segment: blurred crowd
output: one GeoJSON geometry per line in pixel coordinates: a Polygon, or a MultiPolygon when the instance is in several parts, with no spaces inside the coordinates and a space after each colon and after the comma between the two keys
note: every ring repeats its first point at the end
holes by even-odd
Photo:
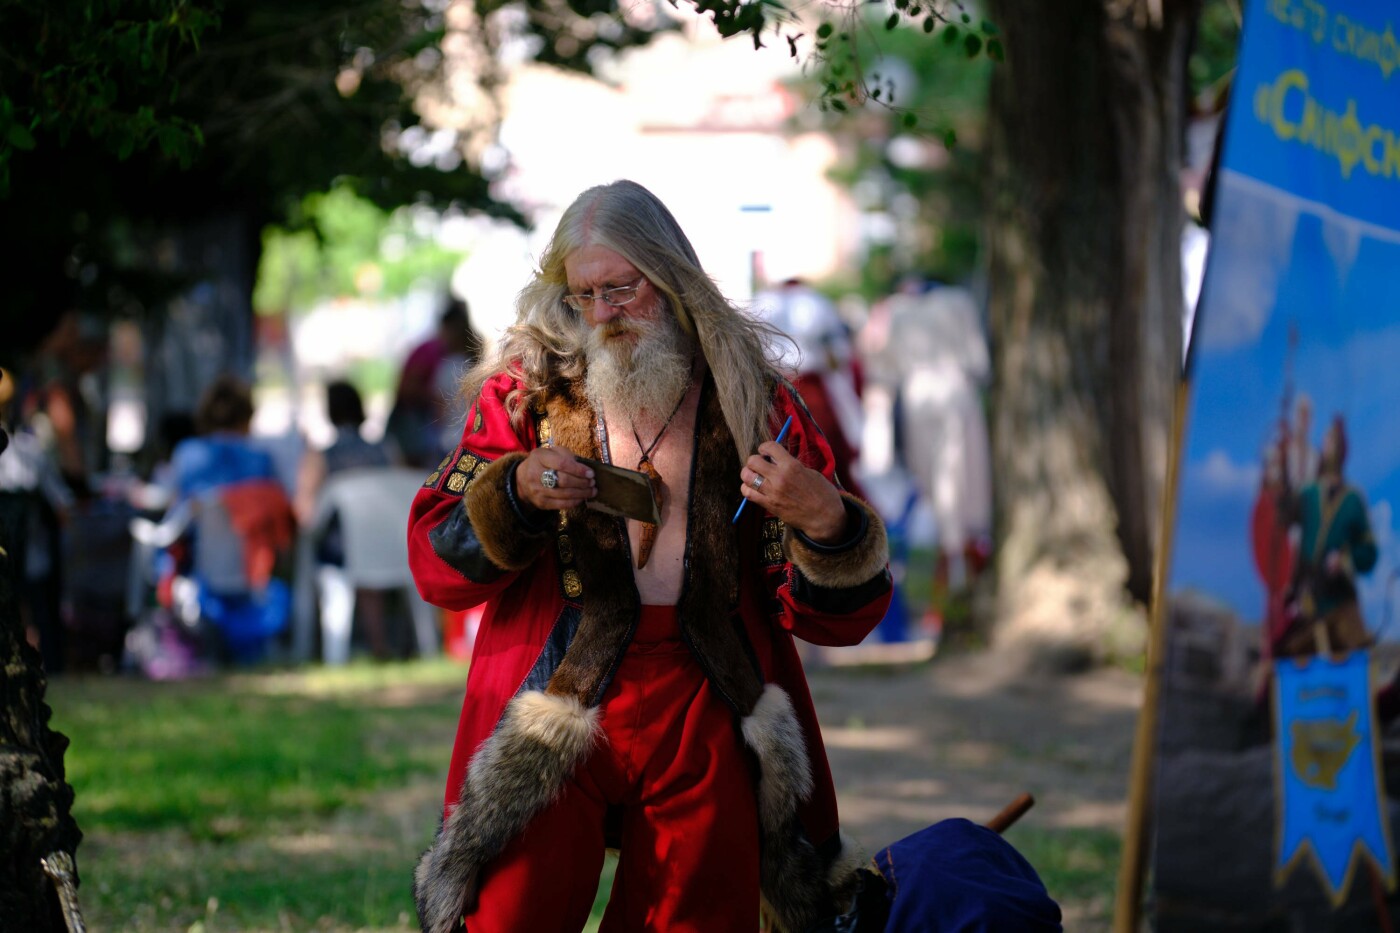
{"type": "Polygon", "coordinates": [[[67,312],[24,365],[7,378],[11,390],[0,411],[11,444],[0,457],[0,535],[10,559],[28,640],[50,673],[128,670],[156,678],[177,678],[261,660],[345,660],[354,646],[381,660],[433,652],[406,570],[389,578],[371,564],[407,562],[396,551],[411,494],[456,441],[462,410],[455,393],[457,380],[479,355],[481,344],[461,300],[449,297],[428,336],[402,360],[386,424],[368,432],[365,400],[351,380],[333,377],[320,386],[315,415],[323,430],[266,436],[252,430],[257,410],[252,382],[242,373],[211,373],[198,398],[177,400],[156,420],[139,458],[118,456],[108,447],[109,323],[94,314],[67,312]],[[376,510],[378,496],[345,496],[356,477],[402,503],[376,510]]]}
{"type": "Polygon", "coordinates": [[[782,363],[830,440],[842,483],[880,510],[890,534],[892,562],[897,584],[912,569],[932,582],[918,618],[900,592],[876,635],[890,643],[938,637],[946,598],[968,591],[990,560],[992,523],[991,466],[984,403],[990,363],[982,311],[968,288],[910,277],[891,295],[870,305],[849,310],[801,279],[789,279],[756,295],[753,311],[782,332],[782,363]],[[912,553],[930,554],[931,567],[910,568],[912,553]]]}
{"type": "MultiPolygon", "coordinates": [[[[65,315],[13,381],[16,391],[0,412],[13,443],[0,458],[0,533],[10,551],[28,637],[49,672],[128,669],[156,678],[175,678],[263,659],[341,663],[356,651],[381,659],[430,653],[447,644],[469,653],[471,632],[418,604],[409,578],[384,570],[398,561],[408,498],[455,444],[465,407],[455,385],[484,349],[463,301],[448,297],[431,332],[401,360],[387,415],[371,426],[360,390],[346,377],[328,376],[318,405],[324,428],[315,439],[297,426],[281,438],[255,433],[254,389],[244,374],[210,373],[202,393],[156,419],[139,460],[114,465],[107,441],[102,373],[107,364],[108,322],[76,311],[65,315]]],[[[936,639],[945,597],[971,588],[991,557],[991,473],[983,398],[991,371],[982,311],[967,288],[912,278],[873,305],[836,299],[795,277],[756,292],[750,310],[774,328],[775,354],[831,443],[842,484],[874,505],[887,521],[896,578],[913,571],[932,580],[932,591],[916,605],[899,597],[875,636],[888,643],[936,639]],[[913,553],[929,565],[910,567],[913,553]]]]}

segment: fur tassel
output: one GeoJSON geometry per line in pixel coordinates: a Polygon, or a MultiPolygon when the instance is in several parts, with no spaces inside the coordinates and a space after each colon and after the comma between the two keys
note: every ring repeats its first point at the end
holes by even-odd
{"type": "Polygon", "coordinates": [[[820,855],[808,840],[795,828],[795,821],[782,832],[764,837],[761,867],[761,912],[771,933],[803,933],[831,917],[847,912],[857,891],[858,871],[868,861],[860,847],[844,833],[840,834],[841,849],[832,860],[823,877],[820,855]]]}
{"type": "Polygon", "coordinates": [[[760,764],[758,804],[761,825],[766,833],[776,833],[791,820],[798,802],[809,797],[813,788],[813,779],[804,738],[790,699],[784,690],[774,684],[767,684],[751,714],[742,720],[742,732],[746,743],[756,754],[760,764]]]}
{"type": "Polygon", "coordinates": [[[480,870],[540,811],[555,799],[566,780],[591,749],[600,731],[598,710],[586,708],[575,699],[527,691],[511,701],[495,732],[482,744],[471,762],[458,806],[445,822],[434,844],[420,860],[415,872],[414,894],[422,930],[426,933],[451,933],[460,916],[474,907],[480,870]]]}
{"type": "Polygon", "coordinates": [[[835,915],[836,907],[827,884],[820,855],[792,820],[779,831],[764,835],[760,862],[761,912],[769,921],[772,930],[776,933],[804,933],[825,918],[835,915]]]}
{"type": "Polygon", "coordinates": [[[741,721],[746,744],[756,753],[760,766],[758,801],[762,833],[761,872],[761,910],[773,933],[802,933],[826,917],[838,914],[854,893],[856,873],[864,857],[849,837],[841,836],[841,850],[829,866],[799,828],[796,813],[797,802],[810,796],[814,786],[804,738],[789,697],[778,685],[767,684],[752,713],[741,721]]]}
{"type": "Polygon", "coordinates": [[[860,845],[843,831],[839,832],[840,850],[832,861],[827,873],[827,882],[838,914],[848,912],[858,887],[858,871],[872,864],[869,856],[860,845]]]}
{"type": "Polygon", "coordinates": [[[847,508],[854,508],[865,514],[868,523],[865,535],[853,547],[833,553],[820,552],[803,543],[789,527],[784,538],[784,548],[789,559],[813,584],[828,588],[845,588],[858,586],[868,582],[885,570],[889,559],[888,542],[884,524],[875,510],[858,498],[847,493],[841,493],[847,508]]]}

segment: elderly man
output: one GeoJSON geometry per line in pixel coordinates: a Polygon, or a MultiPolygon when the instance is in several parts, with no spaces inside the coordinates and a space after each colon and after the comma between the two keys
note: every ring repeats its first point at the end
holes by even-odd
{"type": "Polygon", "coordinates": [[[831,777],[793,637],[828,646],[858,643],[882,617],[891,592],[884,531],[875,512],[836,485],[828,443],[766,357],[770,334],[720,295],[673,216],[653,194],[633,182],[622,181],[586,190],[564,213],[496,356],[469,374],[464,389],[471,401],[459,446],[428,479],[411,508],[409,557],[423,597],[453,610],[486,602],[450,767],[444,824],[416,871],[415,895],[424,930],[517,931],[579,931],[588,919],[606,847],[618,847],[621,856],[603,930],[730,931],[756,928],[761,908],[781,930],[798,933],[842,906],[859,859],[840,835],[831,777]],[[579,456],[641,470],[660,494],[656,524],[589,507],[598,490],[596,473],[579,456]],[[783,443],[770,440],[791,417],[783,443]]]}

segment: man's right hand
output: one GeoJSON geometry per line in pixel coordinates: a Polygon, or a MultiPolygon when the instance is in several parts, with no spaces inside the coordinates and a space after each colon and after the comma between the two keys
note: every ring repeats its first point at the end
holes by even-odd
{"type": "Polygon", "coordinates": [[[573,453],[562,447],[540,447],[533,450],[517,467],[515,479],[516,494],[521,500],[540,511],[563,510],[573,508],[596,496],[597,489],[593,470],[577,461],[573,453]],[[553,485],[546,485],[546,471],[552,471],[553,485]]]}

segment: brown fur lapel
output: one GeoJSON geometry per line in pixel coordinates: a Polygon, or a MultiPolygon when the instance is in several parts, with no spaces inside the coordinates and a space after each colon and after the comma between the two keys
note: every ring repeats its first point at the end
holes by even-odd
{"type": "MultiPolygon", "coordinates": [[[[702,395],[691,480],[687,563],[690,569],[678,607],[680,628],[710,680],[740,716],[750,713],[762,689],[762,680],[747,650],[734,613],[739,575],[737,539],[722,504],[733,498],[734,474],[733,443],[711,382],[707,380],[702,395]]],[[[632,578],[631,550],[621,520],[581,506],[566,514],[566,529],[584,589],[581,598],[584,613],[577,633],[547,689],[550,694],[574,697],[586,705],[596,704],[630,638],[641,607],[632,578]]],[[[565,386],[547,405],[552,443],[582,456],[599,457],[595,415],[583,396],[581,385],[565,386]]]]}
{"type": "Polygon", "coordinates": [[[738,597],[739,553],[736,532],[725,503],[734,502],[738,472],[732,436],[727,427],[712,380],[706,379],[702,391],[690,491],[686,563],[689,569],[677,610],[681,629],[712,684],[741,717],[751,713],[763,687],[761,677],[746,647],[735,610],[738,597]]]}
{"type": "MultiPolygon", "coordinates": [[[[582,617],[576,635],[547,687],[547,694],[574,697],[586,706],[596,705],[634,629],[640,610],[640,600],[633,579],[631,555],[621,519],[581,506],[566,513],[565,532],[570,536],[583,591],[581,595],[582,617]]],[[[553,445],[593,459],[599,457],[595,415],[582,394],[581,385],[566,386],[547,403],[553,445]]]]}

